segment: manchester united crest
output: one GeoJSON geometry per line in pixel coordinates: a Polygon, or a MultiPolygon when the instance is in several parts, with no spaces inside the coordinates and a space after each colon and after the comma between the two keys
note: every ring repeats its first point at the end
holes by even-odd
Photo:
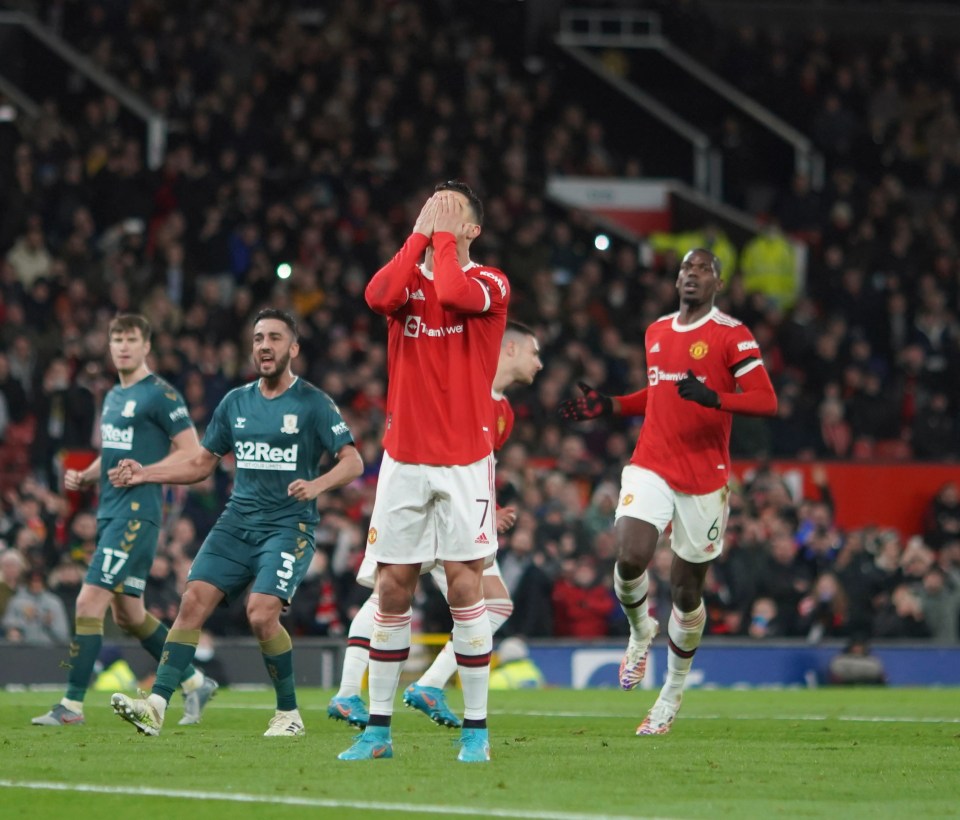
{"type": "Polygon", "coordinates": [[[368,543],[373,544],[376,542],[378,535],[376,528],[370,527],[368,534],[368,543]]]}
{"type": "Polygon", "coordinates": [[[699,360],[705,357],[709,351],[709,348],[706,342],[698,340],[692,344],[689,350],[690,355],[694,360],[699,360]]]}
{"type": "Polygon", "coordinates": [[[503,435],[506,427],[506,417],[500,414],[497,418],[497,431],[498,437],[503,435]]]}

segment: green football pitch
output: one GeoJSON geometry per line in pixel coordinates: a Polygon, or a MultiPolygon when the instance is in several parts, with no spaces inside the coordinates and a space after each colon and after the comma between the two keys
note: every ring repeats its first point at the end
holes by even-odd
{"type": "MultiPolygon", "coordinates": [[[[179,727],[179,696],[160,738],[145,737],[113,715],[102,692],[88,696],[85,727],[46,728],[28,724],[60,695],[47,692],[0,692],[0,818],[180,817],[191,818],[346,818],[479,817],[595,820],[599,818],[960,817],[960,690],[893,689],[689,691],[671,734],[658,737],[635,737],[634,729],[654,698],[653,692],[544,690],[493,694],[491,701],[491,763],[469,765],[456,762],[456,731],[439,728],[423,716],[400,708],[394,721],[394,759],[368,762],[339,762],[335,755],[349,746],[356,731],[326,718],[325,707],[331,692],[313,689],[299,692],[307,734],[300,738],[262,738],[272,710],[272,692],[222,689],[197,727],[179,727]]],[[[450,705],[460,708],[459,692],[453,691],[450,705]]]]}

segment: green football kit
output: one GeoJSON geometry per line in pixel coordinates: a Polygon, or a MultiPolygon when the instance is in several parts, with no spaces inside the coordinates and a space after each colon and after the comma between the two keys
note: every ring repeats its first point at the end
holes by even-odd
{"type": "Polygon", "coordinates": [[[87,583],[138,597],[142,596],[156,550],[162,514],[162,485],[148,484],[125,488],[114,488],[106,475],[122,459],[132,459],[144,464],[156,463],[169,453],[171,439],[193,425],[182,397],[173,387],[155,375],[150,374],[127,388],[117,384],[106,394],[101,415],[101,471],[97,547],[86,577],[87,583]]]}
{"type": "Polygon", "coordinates": [[[295,479],[312,480],[320,475],[319,465],[324,454],[336,455],[343,446],[353,444],[352,436],[335,403],[324,392],[298,377],[288,389],[274,399],[263,396],[258,380],[229,392],[219,404],[201,442],[208,451],[220,457],[232,454],[236,465],[232,494],[220,518],[206,538],[190,569],[189,580],[205,581],[219,588],[229,601],[242,594],[252,580],[252,592],[275,595],[285,601],[291,600],[309,565],[314,547],[314,529],[319,517],[315,500],[299,501],[288,494],[287,488],[295,479]]]}

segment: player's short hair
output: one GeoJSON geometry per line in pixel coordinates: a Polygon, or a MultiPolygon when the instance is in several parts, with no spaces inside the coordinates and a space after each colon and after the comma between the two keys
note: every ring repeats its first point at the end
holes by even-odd
{"type": "Polygon", "coordinates": [[[447,190],[455,191],[464,195],[467,199],[474,214],[476,224],[483,225],[484,211],[482,203],[478,195],[465,183],[458,180],[449,180],[436,186],[435,192],[447,190]]]}
{"type": "Polygon", "coordinates": [[[716,276],[721,278],[722,268],[722,263],[719,257],[710,250],[705,248],[696,247],[690,249],[683,257],[684,262],[691,254],[698,252],[710,255],[712,267],[716,276]]]}
{"type": "Polygon", "coordinates": [[[299,337],[297,323],[294,317],[289,313],[280,309],[274,308],[262,308],[256,315],[254,319],[254,325],[265,319],[276,319],[281,321],[288,326],[292,334],[295,342],[299,337]]]}
{"type": "Polygon", "coordinates": [[[150,322],[141,314],[123,313],[118,315],[110,322],[109,329],[109,335],[111,336],[117,333],[121,333],[133,330],[139,330],[144,341],[150,341],[152,332],[150,322]]]}
{"type": "Polygon", "coordinates": [[[504,333],[504,343],[507,339],[507,335],[510,334],[528,336],[536,339],[536,334],[534,330],[521,322],[511,320],[507,322],[504,333]]]}

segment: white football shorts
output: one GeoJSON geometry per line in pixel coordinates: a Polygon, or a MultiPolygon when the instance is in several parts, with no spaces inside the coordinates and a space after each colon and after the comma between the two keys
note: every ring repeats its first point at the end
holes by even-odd
{"type": "MultiPolygon", "coordinates": [[[[492,454],[470,465],[444,466],[411,464],[396,461],[385,452],[379,474],[375,502],[369,529],[364,563],[368,565],[366,576],[370,575],[368,562],[394,564],[422,564],[421,572],[428,572],[440,561],[468,561],[485,558],[488,565],[494,561],[497,547],[494,483],[494,460],[492,454]]],[[[362,565],[357,581],[364,583],[360,576],[365,571],[362,565]]]]}
{"type": "Polygon", "coordinates": [[[702,495],[689,495],[674,490],[656,473],[629,463],[622,471],[620,496],[615,518],[626,516],[651,523],[661,534],[672,522],[671,547],[675,554],[691,563],[703,563],[714,559],[721,554],[728,513],[728,488],[725,486],[713,492],[702,495]]]}

